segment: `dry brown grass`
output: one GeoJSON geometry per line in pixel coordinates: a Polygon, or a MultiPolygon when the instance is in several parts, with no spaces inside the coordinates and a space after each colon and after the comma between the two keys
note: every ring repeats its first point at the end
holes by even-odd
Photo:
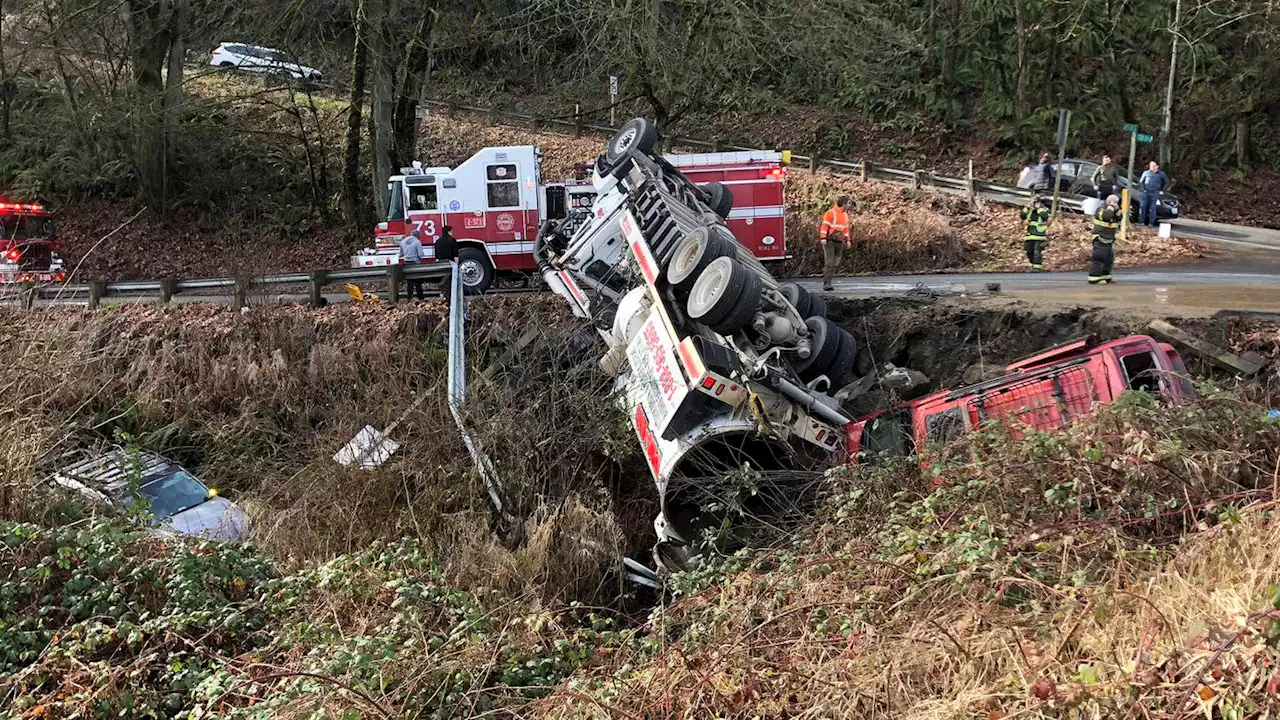
{"type": "Polygon", "coordinates": [[[1274,717],[1280,658],[1275,646],[1278,527],[1269,501],[1275,478],[1277,427],[1258,423],[1258,407],[1220,398],[1170,417],[1106,412],[1077,426],[1067,438],[1015,443],[993,437],[976,441],[981,464],[944,466],[953,485],[930,493],[922,487],[918,468],[903,467],[853,478],[833,507],[790,547],[726,558],[685,586],[685,594],[653,617],[649,628],[657,642],[606,662],[570,681],[569,687],[611,701],[604,710],[566,691],[541,703],[547,717],[901,718],[1174,717],[1229,703],[1249,717],[1274,717]],[[1076,483],[1058,500],[1049,496],[1063,482],[1076,483]],[[1226,509],[1247,504],[1238,516],[1226,509]],[[1090,459],[1096,446],[1105,460],[1090,459]]]}
{"type": "Polygon", "coordinates": [[[449,412],[445,395],[444,305],[340,306],[314,312],[298,306],[258,308],[243,314],[218,306],[125,307],[92,313],[72,310],[6,315],[2,324],[12,356],[0,376],[8,401],[1,419],[5,517],[30,520],[45,504],[33,502],[39,461],[63,451],[111,442],[114,431],[128,432],[143,447],[172,456],[248,509],[257,543],[291,568],[364,548],[371,542],[409,535],[425,538],[460,582],[483,580],[517,593],[537,586],[556,596],[596,590],[601,570],[615,561],[621,537],[611,515],[611,498],[604,488],[623,480],[635,445],[618,440],[627,427],[610,403],[608,382],[595,371],[589,355],[569,344],[580,328],[557,301],[492,298],[472,303],[471,357],[474,372],[531,327],[538,337],[488,385],[472,387],[471,422],[480,444],[494,457],[519,526],[502,543],[491,538],[491,509],[449,412]],[[391,434],[403,447],[385,467],[366,471],[340,467],[331,456],[365,424],[384,429],[408,409],[421,392],[430,396],[391,434]]]}

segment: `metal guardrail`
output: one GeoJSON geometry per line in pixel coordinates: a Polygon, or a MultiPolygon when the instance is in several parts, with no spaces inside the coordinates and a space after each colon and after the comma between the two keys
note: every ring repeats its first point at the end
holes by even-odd
{"type": "MultiPolygon", "coordinates": [[[[87,296],[89,307],[97,307],[103,298],[118,297],[157,296],[165,303],[174,295],[189,294],[196,295],[219,291],[229,291],[235,303],[245,306],[250,293],[268,288],[295,285],[308,285],[312,305],[319,305],[325,284],[385,280],[391,288],[391,300],[399,300],[401,287],[406,279],[440,280],[450,272],[447,265],[430,265],[401,264],[373,268],[355,268],[254,276],[187,279],[104,281],[44,285],[35,288],[34,296],[43,299],[78,299],[87,296]]],[[[28,304],[33,298],[24,298],[28,304]]]]}

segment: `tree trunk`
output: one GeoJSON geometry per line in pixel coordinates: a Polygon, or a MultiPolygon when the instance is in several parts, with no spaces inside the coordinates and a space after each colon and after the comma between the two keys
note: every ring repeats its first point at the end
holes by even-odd
{"type": "Polygon", "coordinates": [[[165,139],[164,144],[166,176],[166,191],[168,186],[167,177],[168,162],[173,151],[180,108],[184,101],[184,90],[185,30],[189,17],[189,0],[172,0],[174,5],[168,19],[168,30],[169,36],[167,65],[163,103],[163,119],[165,126],[165,139]]]}
{"type": "Polygon", "coordinates": [[[0,138],[6,141],[11,140],[11,108],[13,85],[9,73],[5,48],[3,27],[4,13],[3,1],[0,1],[0,138]]]}
{"type": "Polygon", "coordinates": [[[1161,135],[1159,141],[1159,157],[1161,164],[1169,165],[1171,154],[1171,132],[1176,72],[1180,34],[1180,19],[1182,0],[1175,0],[1174,14],[1170,29],[1172,44],[1161,135]]]}
{"type": "Polygon", "coordinates": [[[366,7],[368,15],[369,60],[372,72],[372,82],[370,124],[372,143],[373,186],[377,207],[386,208],[390,199],[386,185],[389,178],[398,169],[391,154],[394,127],[396,67],[399,51],[394,40],[396,35],[393,26],[396,15],[393,8],[394,0],[367,0],[366,7]]]}
{"type": "Polygon", "coordinates": [[[363,0],[356,0],[354,7],[354,26],[355,36],[351,64],[351,83],[347,116],[346,143],[343,172],[343,192],[346,221],[353,234],[365,233],[359,177],[361,154],[361,126],[363,118],[363,107],[368,59],[367,27],[363,0]]]}
{"type": "Polygon", "coordinates": [[[1017,67],[1015,109],[1015,119],[1020,122],[1026,118],[1028,111],[1026,92],[1027,88],[1027,74],[1026,55],[1028,34],[1026,12],[1026,0],[1015,0],[1015,17],[1017,41],[1017,67]]]}
{"type": "Polygon", "coordinates": [[[410,39],[396,96],[391,153],[396,164],[407,164],[416,158],[416,138],[418,126],[417,106],[431,58],[432,35],[437,15],[437,0],[427,0],[422,10],[423,14],[413,35],[410,39]]]}
{"type": "Polygon", "coordinates": [[[1236,115],[1234,123],[1235,128],[1234,151],[1237,168],[1241,170],[1247,170],[1252,160],[1253,155],[1251,139],[1251,128],[1252,120],[1251,113],[1241,113],[1236,115]]]}
{"type": "Polygon", "coordinates": [[[162,72],[170,43],[169,0],[126,0],[125,19],[129,41],[134,86],[133,121],[134,139],[134,163],[138,176],[140,193],[152,212],[159,214],[165,210],[167,185],[167,144],[164,77],[162,72]]]}

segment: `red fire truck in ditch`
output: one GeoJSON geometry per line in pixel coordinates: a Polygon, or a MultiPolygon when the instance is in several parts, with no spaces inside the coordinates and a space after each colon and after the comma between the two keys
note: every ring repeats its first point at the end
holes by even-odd
{"type": "MultiPolygon", "coordinates": [[[[459,272],[467,292],[474,294],[490,288],[500,274],[537,271],[533,251],[538,231],[544,221],[555,220],[568,237],[592,214],[597,191],[588,178],[543,184],[540,171],[541,155],[536,146],[486,147],[455,168],[422,166],[417,162],[389,180],[390,200],[385,217],[375,231],[375,247],[364,249],[350,259],[352,267],[373,267],[400,263],[398,244],[407,235],[417,232],[424,246],[426,261],[434,262],[434,243],[445,224],[451,227],[458,246],[459,272]]],[[[785,230],[784,179],[790,152],[740,151],[665,156],[663,160],[707,191],[711,209],[728,208],[726,224],[741,244],[763,261],[786,258],[785,230]]]]}
{"type": "Polygon", "coordinates": [[[59,248],[55,233],[52,215],[43,205],[32,203],[19,203],[0,200],[0,284],[36,282],[60,282],[66,280],[62,261],[57,252],[59,248]]]}
{"type": "Polygon", "coordinates": [[[844,426],[850,460],[856,463],[860,457],[923,455],[926,448],[962,437],[991,421],[1003,421],[1014,438],[1021,438],[1027,429],[1046,430],[1063,427],[1099,405],[1111,403],[1127,390],[1142,390],[1176,404],[1194,399],[1195,390],[1181,356],[1172,346],[1138,334],[1100,343],[1095,335],[1067,343],[1007,365],[1005,374],[985,382],[953,390],[943,390],[870,414],[844,426]]]}

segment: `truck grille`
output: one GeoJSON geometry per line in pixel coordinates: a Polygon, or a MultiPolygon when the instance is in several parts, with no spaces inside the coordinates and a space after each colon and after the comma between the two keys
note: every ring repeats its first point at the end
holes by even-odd
{"type": "Polygon", "coordinates": [[[30,244],[19,246],[20,256],[18,264],[20,270],[48,270],[52,263],[52,252],[49,246],[44,244],[30,244]]]}

